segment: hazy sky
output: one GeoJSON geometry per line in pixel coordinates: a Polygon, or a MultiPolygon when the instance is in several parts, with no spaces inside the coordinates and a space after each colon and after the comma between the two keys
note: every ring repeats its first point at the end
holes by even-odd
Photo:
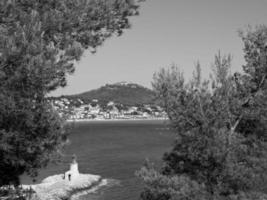
{"type": "Polygon", "coordinates": [[[93,55],[87,51],[76,67],[76,72],[68,78],[68,86],[63,89],[59,89],[52,93],[52,95],[75,94],[97,88],[107,83],[113,83],[123,81],[127,81],[137,83],[150,88],[153,74],[162,67],[167,67],[175,62],[185,73],[186,77],[190,77],[195,63],[199,60],[203,69],[203,73],[208,74],[215,54],[219,49],[224,54],[232,53],[233,57],[233,71],[240,70],[244,62],[242,49],[243,45],[237,31],[245,28],[249,25],[267,24],[267,0],[147,0],[142,4],[140,16],[131,18],[132,28],[128,30],[120,37],[114,37],[106,41],[103,46],[98,48],[97,53],[93,55]]]}

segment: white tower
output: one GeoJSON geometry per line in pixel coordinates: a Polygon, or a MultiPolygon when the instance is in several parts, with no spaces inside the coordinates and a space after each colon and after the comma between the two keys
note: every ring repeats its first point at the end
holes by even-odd
{"type": "Polygon", "coordinates": [[[70,164],[70,170],[65,173],[65,179],[70,181],[78,177],[79,175],[78,164],[76,160],[76,156],[74,154],[72,157],[72,162],[70,164]]]}

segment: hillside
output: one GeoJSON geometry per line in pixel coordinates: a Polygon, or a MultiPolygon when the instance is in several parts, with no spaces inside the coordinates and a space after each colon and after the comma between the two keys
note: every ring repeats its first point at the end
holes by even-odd
{"type": "Polygon", "coordinates": [[[67,96],[69,98],[79,98],[85,101],[91,101],[96,98],[99,102],[104,103],[111,101],[125,105],[131,105],[150,104],[154,104],[154,92],[151,90],[140,85],[134,83],[120,82],[121,83],[111,84],[106,84],[106,85],[94,90],[75,95],[67,96]]]}

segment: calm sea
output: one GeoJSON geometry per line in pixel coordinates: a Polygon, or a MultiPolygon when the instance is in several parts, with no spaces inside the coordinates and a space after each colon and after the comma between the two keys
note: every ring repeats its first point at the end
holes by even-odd
{"type": "MultiPolygon", "coordinates": [[[[142,189],[142,182],[135,176],[135,172],[141,167],[146,159],[148,159],[157,165],[161,165],[161,159],[164,152],[170,150],[175,136],[168,128],[166,121],[122,121],[108,122],[81,122],[75,123],[70,135],[69,136],[71,142],[65,151],[66,156],[62,164],[49,166],[40,172],[37,182],[48,176],[62,173],[68,169],[68,164],[71,160],[71,155],[76,153],[80,172],[100,175],[104,178],[108,179],[108,185],[100,188],[93,193],[86,194],[78,197],[81,200],[138,200],[142,189]]],[[[29,183],[30,179],[23,177],[23,183],[29,183]]]]}

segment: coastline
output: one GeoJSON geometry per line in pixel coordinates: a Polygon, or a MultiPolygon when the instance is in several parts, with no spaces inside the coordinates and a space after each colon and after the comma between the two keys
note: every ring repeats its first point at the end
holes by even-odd
{"type": "Polygon", "coordinates": [[[69,123],[82,122],[120,122],[124,121],[123,122],[127,121],[131,122],[129,121],[167,121],[170,119],[164,118],[143,118],[137,119],[132,118],[128,119],[71,119],[65,120],[69,123]]]}
{"type": "Polygon", "coordinates": [[[86,195],[92,193],[93,193],[102,187],[107,186],[108,184],[108,183],[107,179],[103,179],[97,183],[94,184],[87,188],[83,188],[82,190],[76,190],[72,191],[69,195],[69,200],[75,200],[79,199],[80,196],[86,195]]]}
{"type": "Polygon", "coordinates": [[[72,199],[73,196],[77,195],[79,196],[81,192],[88,191],[93,191],[107,184],[106,180],[101,178],[101,176],[89,174],[79,174],[79,176],[74,180],[70,182],[66,180],[62,180],[62,178],[63,174],[57,174],[59,175],[55,175],[45,178],[40,184],[30,185],[22,185],[22,188],[26,190],[32,189],[35,193],[33,195],[36,199],[43,200],[49,200],[54,199],[52,200],[72,199]]]}

